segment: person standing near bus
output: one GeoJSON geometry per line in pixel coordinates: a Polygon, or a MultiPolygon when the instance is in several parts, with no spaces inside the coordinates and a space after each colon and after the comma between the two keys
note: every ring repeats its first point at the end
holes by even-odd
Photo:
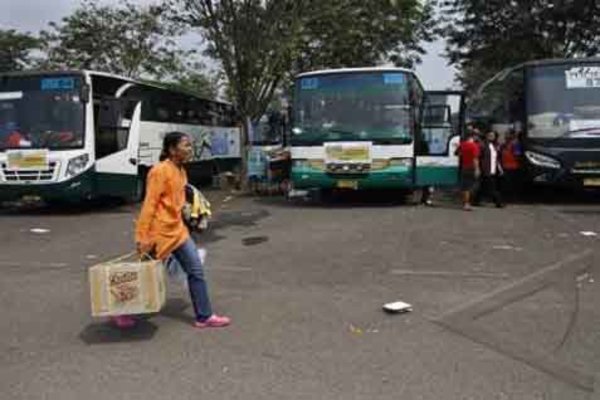
{"type": "Polygon", "coordinates": [[[192,159],[193,149],[190,139],[185,133],[171,132],[165,136],[159,163],[150,170],[147,181],[147,191],[139,218],[136,227],[136,241],[138,252],[142,254],[153,254],[157,259],[164,260],[171,254],[179,263],[187,274],[188,286],[196,318],[194,325],[197,328],[224,327],[230,324],[230,318],[213,314],[202,264],[197,247],[184,223],[182,212],[185,202],[185,187],[188,179],[183,165],[192,159]]]}
{"type": "Polygon", "coordinates": [[[500,193],[498,189],[500,177],[503,173],[501,165],[500,154],[497,144],[497,134],[493,131],[489,131],[486,135],[481,147],[480,165],[481,171],[481,175],[479,187],[474,197],[474,205],[478,206],[484,196],[491,198],[498,209],[504,207],[500,193]]]}
{"type": "Polygon", "coordinates": [[[521,190],[521,158],[523,154],[519,136],[519,134],[513,130],[508,133],[506,141],[501,148],[501,162],[504,173],[503,178],[502,192],[506,195],[513,197],[521,190]]]}
{"type": "Polygon", "coordinates": [[[464,211],[471,211],[471,196],[480,175],[479,163],[480,149],[474,139],[474,130],[468,130],[465,137],[465,140],[462,141],[457,149],[455,154],[459,156],[461,160],[461,187],[463,206],[464,211]]]}

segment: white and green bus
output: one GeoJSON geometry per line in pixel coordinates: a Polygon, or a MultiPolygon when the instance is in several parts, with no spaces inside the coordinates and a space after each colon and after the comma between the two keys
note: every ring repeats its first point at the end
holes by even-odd
{"type": "Polygon", "coordinates": [[[133,199],[141,197],[147,171],[158,159],[164,134],[170,131],[180,131],[188,133],[194,138],[195,158],[190,167],[191,179],[210,178],[214,173],[240,168],[240,130],[234,108],[230,104],[202,99],[197,96],[109,74],[89,71],[61,71],[49,73],[28,72],[0,74],[0,201],[16,200],[25,196],[40,197],[50,202],[73,202],[106,196],[133,199]]]}
{"type": "Polygon", "coordinates": [[[292,164],[292,195],[303,194],[310,190],[326,190],[397,189],[409,192],[419,187],[457,185],[459,160],[453,153],[459,142],[464,119],[462,92],[425,92],[414,71],[400,68],[353,68],[318,71],[300,74],[295,80],[291,142],[292,164]],[[450,101],[454,97],[459,101],[450,101]]]}

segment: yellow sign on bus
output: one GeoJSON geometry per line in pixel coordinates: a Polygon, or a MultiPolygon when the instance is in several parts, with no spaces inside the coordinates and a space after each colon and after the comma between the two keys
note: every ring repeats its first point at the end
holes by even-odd
{"type": "Polygon", "coordinates": [[[47,149],[41,149],[31,150],[11,150],[7,151],[7,169],[11,171],[22,170],[47,170],[49,166],[49,153],[47,149]]]}
{"type": "Polygon", "coordinates": [[[342,163],[346,162],[353,163],[371,163],[371,142],[341,142],[339,143],[328,143],[325,145],[326,159],[328,163],[342,163]]]}

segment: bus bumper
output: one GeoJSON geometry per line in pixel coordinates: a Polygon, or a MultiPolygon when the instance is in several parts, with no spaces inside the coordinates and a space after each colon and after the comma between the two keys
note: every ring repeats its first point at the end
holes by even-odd
{"type": "Polygon", "coordinates": [[[347,175],[329,174],[321,171],[301,170],[292,169],[291,176],[293,186],[295,190],[306,189],[345,189],[358,190],[381,189],[397,189],[410,188],[414,187],[412,170],[408,168],[401,168],[393,169],[391,168],[385,171],[370,172],[363,175],[347,175]]]}
{"type": "Polygon", "coordinates": [[[43,199],[53,201],[76,202],[90,198],[93,192],[93,170],[89,170],[67,181],[56,183],[48,183],[40,184],[36,183],[26,184],[14,184],[0,183],[0,202],[20,200],[27,197],[38,197],[43,199]]]}
{"type": "Polygon", "coordinates": [[[529,181],[539,185],[545,185],[554,186],[577,189],[600,189],[600,174],[577,174],[565,169],[555,169],[536,167],[531,166],[527,172],[529,181]]]}

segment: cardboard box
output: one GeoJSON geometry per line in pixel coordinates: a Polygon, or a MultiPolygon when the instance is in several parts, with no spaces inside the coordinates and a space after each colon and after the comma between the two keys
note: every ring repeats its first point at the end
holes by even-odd
{"type": "Polygon", "coordinates": [[[89,268],[89,275],[92,316],[97,317],[153,313],[158,312],[164,306],[166,299],[165,274],[162,262],[153,260],[141,262],[120,262],[100,264],[89,268]]]}

